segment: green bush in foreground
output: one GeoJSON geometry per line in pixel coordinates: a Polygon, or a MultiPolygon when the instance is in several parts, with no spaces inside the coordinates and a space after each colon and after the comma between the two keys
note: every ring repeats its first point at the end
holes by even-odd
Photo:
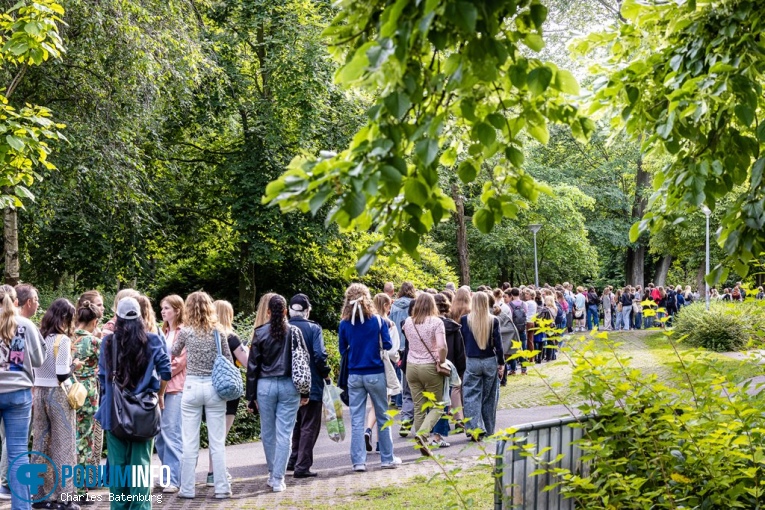
{"type": "MultiPolygon", "coordinates": [[[[764,398],[749,394],[750,385],[719,361],[704,353],[684,354],[685,361],[678,361],[672,380],[665,382],[659,381],[657,375],[630,368],[628,359],[619,356],[616,351],[618,345],[606,340],[608,354],[592,342],[574,347],[572,359],[575,366],[572,389],[583,413],[597,413],[598,419],[576,425],[584,428],[584,436],[577,444],[589,469],[575,472],[560,468],[553,462],[538,460],[540,468],[535,474],[545,476],[548,472],[557,478],[555,484],[566,498],[573,498],[577,507],[591,509],[762,508],[765,501],[765,417],[762,412],[764,398]]],[[[521,455],[534,455],[528,449],[521,455]]]]}
{"type": "Polygon", "coordinates": [[[713,302],[707,312],[704,302],[698,302],[682,308],[674,320],[674,329],[677,335],[685,337],[685,342],[696,347],[703,347],[717,352],[736,351],[745,348],[751,340],[760,342],[765,324],[765,308],[758,302],[735,303],[713,302]]]}

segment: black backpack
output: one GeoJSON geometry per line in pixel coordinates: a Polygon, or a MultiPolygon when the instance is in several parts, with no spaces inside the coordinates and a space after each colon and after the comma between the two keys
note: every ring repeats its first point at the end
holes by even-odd
{"type": "Polygon", "coordinates": [[[511,302],[510,306],[512,314],[512,320],[515,326],[519,333],[525,332],[526,326],[526,314],[522,305],[516,305],[511,302]]]}

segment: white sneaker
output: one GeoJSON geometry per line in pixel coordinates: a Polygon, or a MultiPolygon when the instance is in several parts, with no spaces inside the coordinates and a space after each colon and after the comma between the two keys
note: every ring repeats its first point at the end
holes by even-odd
{"type": "Polygon", "coordinates": [[[358,464],[353,466],[353,470],[356,472],[365,472],[366,470],[366,466],[363,464],[358,464]]]}
{"type": "Polygon", "coordinates": [[[286,490],[286,486],[283,480],[282,482],[275,483],[273,484],[272,489],[273,492],[282,492],[286,490]]]}
{"type": "Polygon", "coordinates": [[[163,493],[172,494],[179,492],[179,487],[172,485],[168,485],[168,486],[163,488],[162,491],[163,493]]]}
{"type": "Polygon", "coordinates": [[[387,463],[382,463],[381,466],[382,469],[395,469],[397,466],[402,464],[402,459],[399,457],[394,456],[391,462],[387,463]]]}
{"type": "Polygon", "coordinates": [[[271,479],[270,475],[266,483],[268,487],[274,488],[274,483],[272,477],[271,479]]]}

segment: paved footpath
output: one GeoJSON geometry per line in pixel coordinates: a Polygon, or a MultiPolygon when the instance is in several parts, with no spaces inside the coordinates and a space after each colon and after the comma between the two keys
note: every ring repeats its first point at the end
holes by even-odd
{"type": "MultiPolygon", "coordinates": [[[[268,508],[301,509],[312,508],[311,501],[317,501],[325,505],[346,500],[355,493],[370,488],[390,485],[393,476],[399,486],[403,480],[419,475],[432,476],[438,469],[434,462],[423,458],[414,448],[414,442],[410,439],[398,437],[398,427],[394,426],[394,452],[404,463],[395,470],[380,470],[379,454],[371,453],[367,459],[367,473],[356,473],[352,471],[349,454],[350,442],[350,431],[343,442],[335,443],[329,439],[324,428],[315,448],[313,470],[319,473],[318,478],[295,480],[289,475],[286,479],[287,491],[274,494],[266,484],[267,470],[262,445],[258,442],[227,447],[227,465],[233,477],[232,487],[233,497],[227,500],[215,500],[214,489],[205,485],[208,462],[207,450],[200,451],[197,473],[196,498],[192,500],[155,492],[154,508],[173,509],[264,509],[268,508]]],[[[564,416],[570,414],[563,405],[521,409],[498,410],[497,429],[564,416]]],[[[474,443],[469,442],[463,433],[448,437],[451,447],[439,451],[448,462],[464,468],[488,460],[479,458],[485,453],[474,443]]],[[[108,509],[108,491],[94,491],[93,496],[104,498],[104,502],[82,507],[86,509],[108,509]]],[[[485,443],[489,454],[493,454],[493,444],[485,443]]],[[[346,408],[345,424],[350,428],[350,420],[346,408]]],[[[10,508],[9,504],[4,502],[0,509],[10,508]]],[[[159,466],[159,461],[155,454],[153,462],[159,466]]]]}

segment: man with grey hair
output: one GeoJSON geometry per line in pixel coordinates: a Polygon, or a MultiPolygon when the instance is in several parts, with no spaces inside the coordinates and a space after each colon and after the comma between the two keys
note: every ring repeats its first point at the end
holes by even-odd
{"type": "Polygon", "coordinates": [[[452,282],[447,282],[444,289],[449,290],[453,292],[456,292],[456,288],[454,283],[452,282]]]}
{"type": "Polygon", "coordinates": [[[386,282],[384,285],[383,292],[388,295],[391,299],[395,299],[395,288],[393,282],[386,282]]]}
{"type": "Polygon", "coordinates": [[[321,429],[322,401],[325,380],[329,375],[330,369],[327,363],[327,354],[323,340],[322,328],[316,323],[309,319],[311,305],[308,297],[304,294],[297,294],[291,298],[289,306],[289,324],[300,329],[310,356],[311,380],[311,388],[308,403],[299,408],[292,438],[292,450],[287,469],[294,471],[293,478],[306,478],[318,476],[315,472],[309,471],[313,463],[313,450],[321,429]]]}

